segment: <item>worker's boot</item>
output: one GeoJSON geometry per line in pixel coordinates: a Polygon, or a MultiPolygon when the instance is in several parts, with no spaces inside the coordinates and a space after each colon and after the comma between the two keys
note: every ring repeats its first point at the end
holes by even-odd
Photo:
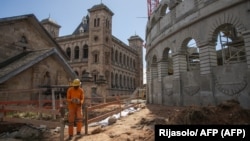
{"type": "Polygon", "coordinates": [[[77,138],[81,138],[82,136],[83,135],[79,132],[77,132],[76,136],[77,138]]]}
{"type": "Polygon", "coordinates": [[[68,140],[68,141],[72,140],[73,136],[71,135],[69,135],[68,140]]]}

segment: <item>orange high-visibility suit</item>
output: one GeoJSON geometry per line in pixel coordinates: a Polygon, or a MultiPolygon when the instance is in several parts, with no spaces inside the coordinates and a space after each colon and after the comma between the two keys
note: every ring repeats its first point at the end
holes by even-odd
{"type": "Polygon", "coordinates": [[[84,102],[84,93],[83,89],[79,87],[75,88],[74,87],[70,87],[67,92],[68,110],[69,110],[68,117],[68,119],[69,125],[68,132],[71,137],[73,135],[74,125],[75,117],[76,115],[77,129],[77,133],[80,133],[81,131],[83,118],[82,109],[82,105],[84,102]],[[77,99],[80,101],[77,103],[75,103],[74,100],[77,99]]]}

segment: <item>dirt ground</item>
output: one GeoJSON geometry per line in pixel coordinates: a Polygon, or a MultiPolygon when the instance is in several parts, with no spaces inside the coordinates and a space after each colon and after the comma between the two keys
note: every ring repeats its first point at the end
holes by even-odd
{"type": "MultiPolygon", "coordinates": [[[[221,124],[225,125],[236,124],[245,124],[250,125],[250,109],[248,110],[241,108],[238,102],[233,100],[229,100],[222,103],[217,106],[198,106],[176,107],[164,106],[148,104],[143,106],[137,111],[127,116],[121,118],[117,120],[117,122],[111,125],[103,127],[99,126],[95,127],[89,127],[88,135],[84,134],[84,127],[82,132],[83,134],[81,137],[74,137],[73,141],[74,140],[85,141],[145,141],[154,141],[154,124],[201,124],[221,124]]],[[[45,139],[48,140],[59,140],[59,134],[58,134],[45,139]]],[[[65,129],[65,141],[67,138],[67,129],[65,129]]]]}
{"type": "MultiPolygon", "coordinates": [[[[230,100],[222,103],[217,106],[190,106],[182,107],[166,106],[147,104],[142,104],[137,111],[124,117],[118,119],[114,124],[106,126],[101,126],[89,127],[88,135],[86,135],[83,127],[81,137],[74,137],[72,141],[137,141],[154,141],[154,124],[164,124],[168,125],[175,124],[186,124],[184,125],[193,124],[221,124],[225,125],[236,124],[245,124],[250,125],[250,109],[247,110],[242,108],[237,101],[230,100]]],[[[43,138],[38,140],[52,141],[60,140],[60,134],[55,132],[45,132],[43,138]]],[[[64,131],[64,138],[66,141],[68,136],[67,131],[67,127],[64,131]]]]}

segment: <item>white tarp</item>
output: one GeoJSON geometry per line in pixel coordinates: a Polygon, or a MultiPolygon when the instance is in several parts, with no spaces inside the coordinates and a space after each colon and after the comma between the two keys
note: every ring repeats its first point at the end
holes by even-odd
{"type": "MultiPolygon", "coordinates": [[[[88,126],[99,126],[97,125],[107,126],[108,125],[108,121],[110,117],[115,117],[117,119],[121,118],[120,117],[120,113],[116,114],[115,114],[109,117],[108,117],[105,119],[101,121],[89,124],[88,126]]],[[[121,112],[121,117],[125,117],[126,116],[130,113],[132,113],[141,109],[138,108],[138,109],[133,108],[135,107],[131,107],[122,111],[121,112]]]]}

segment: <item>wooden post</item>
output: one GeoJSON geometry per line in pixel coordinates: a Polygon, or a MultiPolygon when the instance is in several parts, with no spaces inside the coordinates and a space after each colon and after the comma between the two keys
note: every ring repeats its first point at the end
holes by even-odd
{"type": "MultiPolygon", "coordinates": [[[[56,110],[55,105],[55,90],[56,89],[52,88],[52,109],[55,110],[56,110]]],[[[53,115],[53,119],[55,120],[56,119],[56,115],[54,113],[53,115]]]]}
{"type": "Polygon", "coordinates": [[[62,106],[63,104],[62,96],[61,95],[61,91],[59,94],[59,106],[62,106]]]}
{"type": "Polygon", "coordinates": [[[105,93],[104,98],[104,103],[108,102],[107,101],[106,98],[107,100],[107,95],[105,93]]]}
{"type": "Polygon", "coordinates": [[[60,105],[60,111],[59,109],[61,118],[60,123],[60,141],[64,141],[64,135],[65,125],[65,121],[64,116],[65,118],[65,112],[66,110],[63,104],[60,105]]]}
{"type": "Polygon", "coordinates": [[[121,117],[121,111],[122,111],[120,98],[118,95],[119,106],[120,112],[120,119],[121,117]]]}
{"type": "Polygon", "coordinates": [[[38,95],[39,95],[38,98],[38,106],[40,109],[42,105],[41,102],[41,90],[39,90],[38,95]]]}
{"type": "Polygon", "coordinates": [[[0,122],[4,122],[3,121],[5,114],[4,109],[4,105],[0,105],[0,122]]]}
{"type": "Polygon", "coordinates": [[[140,92],[138,89],[139,93],[138,91],[139,94],[137,96],[136,94],[137,103],[138,105],[140,96],[140,92]]]}
{"type": "Polygon", "coordinates": [[[84,119],[85,129],[85,135],[88,135],[88,106],[86,105],[85,109],[84,107],[84,111],[85,119],[84,117],[85,121],[84,119]]]}
{"type": "MultiPolygon", "coordinates": [[[[38,103],[38,107],[41,108],[42,108],[41,95],[41,90],[39,90],[38,103]]],[[[39,112],[39,118],[42,118],[42,114],[43,113],[39,112]]]]}
{"type": "Polygon", "coordinates": [[[64,135],[65,123],[64,118],[61,118],[60,125],[60,141],[64,141],[64,135]]]}

